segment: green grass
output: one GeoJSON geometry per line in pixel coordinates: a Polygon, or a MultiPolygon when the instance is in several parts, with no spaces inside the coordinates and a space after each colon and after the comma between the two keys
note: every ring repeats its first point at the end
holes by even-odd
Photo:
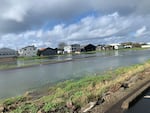
{"type": "Polygon", "coordinates": [[[31,103],[27,103],[25,104],[24,104],[20,106],[16,109],[10,112],[11,113],[37,113],[38,109],[39,108],[35,105],[31,103]]]}
{"type": "Polygon", "coordinates": [[[14,65],[0,65],[0,70],[7,69],[16,68],[18,66],[14,65]]]}
{"type": "Polygon", "coordinates": [[[25,97],[21,96],[19,96],[17,97],[9,98],[5,100],[4,100],[0,103],[3,103],[3,105],[7,105],[6,106],[17,103],[18,102],[22,102],[26,100],[25,97]]]}
{"type": "Polygon", "coordinates": [[[46,113],[47,112],[59,106],[59,104],[48,102],[44,104],[43,109],[46,113]]]}
{"type": "Polygon", "coordinates": [[[16,59],[21,60],[29,60],[42,59],[49,58],[49,56],[40,56],[42,57],[38,56],[34,56],[32,57],[19,57],[16,59]]]}
{"type": "Polygon", "coordinates": [[[123,81],[122,77],[117,80],[116,78],[120,77],[122,74],[126,74],[127,72],[127,78],[128,77],[133,74],[139,71],[143,71],[144,68],[140,67],[143,65],[135,65],[133,66],[122,68],[117,69],[113,71],[109,71],[107,72],[103,75],[92,76],[87,76],[82,78],[78,80],[69,80],[62,83],[57,84],[56,86],[49,89],[50,95],[42,98],[38,101],[43,101],[41,102],[45,103],[49,101],[55,104],[56,106],[54,107],[57,107],[57,105],[60,101],[60,103],[65,103],[65,102],[70,100],[75,103],[78,103],[78,105],[82,106],[87,103],[92,99],[96,99],[97,98],[102,94],[108,90],[108,88],[112,85],[105,85],[104,86],[103,81],[108,81],[111,83],[109,84],[114,84],[115,82],[119,82],[123,81]],[[128,74],[131,70],[134,72],[128,74]],[[134,71],[133,70],[137,69],[138,70],[134,71]],[[139,67],[141,68],[136,68],[139,67]]]}
{"type": "Polygon", "coordinates": [[[69,101],[73,102],[76,106],[81,106],[81,107],[87,104],[88,102],[93,101],[99,98],[104,92],[108,91],[110,87],[111,87],[115,84],[121,83],[138,73],[145,70],[144,69],[150,68],[150,60],[143,64],[132,65],[134,66],[116,68],[118,69],[108,71],[102,74],[100,74],[82,77],[82,78],[74,80],[69,80],[59,83],[54,86],[49,88],[48,91],[48,95],[46,95],[42,97],[39,99],[34,100],[30,100],[26,101],[26,97],[23,96],[14,98],[6,99],[0,103],[6,106],[10,106],[14,104],[17,104],[17,108],[10,112],[13,113],[25,113],[23,112],[32,113],[36,113],[39,107],[39,104],[43,104],[42,105],[40,109],[45,110],[43,111],[47,112],[51,110],[54,110],[60,107],[61,106],[63,106],[69,101]]]}

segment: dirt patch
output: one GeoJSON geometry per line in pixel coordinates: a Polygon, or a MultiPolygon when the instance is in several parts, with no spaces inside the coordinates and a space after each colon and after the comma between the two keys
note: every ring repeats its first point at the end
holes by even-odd
{"type": "Polygon", "coordinates": [[[142,87],[150,82],[150,69],[147,69],[143,72],[139,73],[135,76],[129,79],[123,83],[122,84],[120,88],[118,88],[118,85],[117,88],[113,88],[114,86],[111,87],[114,89],[118,89],[119,90],[115,90],[115,92],[110,93],[108,97],[109,97],[109,99],[105,99],[107,100],[102,104],[97,106],[91,110],[91,113],[123,113],[124,111],[121,107],[123,102],[129,97],[134,94],[138,90],[142,88],[142,87]]]}

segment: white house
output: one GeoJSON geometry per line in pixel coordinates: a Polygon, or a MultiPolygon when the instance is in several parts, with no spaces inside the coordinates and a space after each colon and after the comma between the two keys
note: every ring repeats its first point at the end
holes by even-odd
{"type": "Polygon", "coordinates": [[[62,49],[57,49],[57,54],[63,54],[64,50],[62,49]]]}
{"type": "Polygon", "coordinates": [[[64,49],[64,53],[76,53],[80,52],[81,49],[79,44],[71,44],[73,45],[65,46],[64,49]]]}
{"type": "Polygon", "coordinates": [[[122,49],[124,47],[120,44],[116,43],[117,44],[110,44],[110,46],[112,46],[115,50],[122,49]]]}
{"type": "Polygon", "coordinates": [[[72,53],[72,48],[70,44],[69,46],[65,46],[64,49],[64,53],[72,53]]]}
{"type": "Polygon", "coordinates": [[[142,45],[141,48],[150,48],[150,43],[145,44],[147,45],[142,45]]]}
{"type": "Polygon", "coordinates": [[[37,48],[34,46],[28,46],[23,48],[19,50],[18,49],[19,56],[28,56],[29,57],[38,55],[37,54],[37,48]]]}
{"type": "Polygon", "coordinates": [[[124,45],[124,48],[132,48],[132,45],[124,45]]]}

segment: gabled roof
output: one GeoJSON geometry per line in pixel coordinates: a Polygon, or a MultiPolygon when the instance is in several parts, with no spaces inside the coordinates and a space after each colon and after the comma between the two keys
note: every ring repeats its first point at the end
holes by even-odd
{"type": "Polygon", "coordinates": [[[50,49],[53,50],[57,50],[49,47],[47,48],[40,48],[39,51],[44,51],[49,49],[50,51],[50,49]]]}
{"type": "Polygon", "coordinates": [[[42,51],[46,49],[47,48],[41,48],[38,50],[42,51]]]}
{"type": "Polygon", "coordinates": [[[27,46],[20,49],[25,49],[31,47],[36,48],[33,44],[32,46],[27,46]]]}
{"type": "Polygon", "coordinates": [[[96,46],[92,44],[89,44],[84,47],[86,47],[91,46],[96,47],[96,46]]]}
{"type": "Polygon", "coordinates": [[[8,48],[0,48],[0,52],[7,52],[5,51],[10,52],[15,52],[15,50],[8,48]]]}

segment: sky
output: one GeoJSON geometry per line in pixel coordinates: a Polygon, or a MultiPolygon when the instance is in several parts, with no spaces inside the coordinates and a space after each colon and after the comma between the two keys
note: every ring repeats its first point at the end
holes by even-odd
{"type": "Polygon", "coordinates": [[[77,43],[85,45],[89,43],[96,44],[105,44],[127,42],[131,41],[134,42],[150,42],[150,0],[0,0],[0,48],[7,47],[15,49],[19,49],[26,46],[30,45],[34,45],[39,48],[48,47],[53,47],[53,48],[57,47],[59,43],[64,42],[68,44],[72,44],[77,43]]]}

